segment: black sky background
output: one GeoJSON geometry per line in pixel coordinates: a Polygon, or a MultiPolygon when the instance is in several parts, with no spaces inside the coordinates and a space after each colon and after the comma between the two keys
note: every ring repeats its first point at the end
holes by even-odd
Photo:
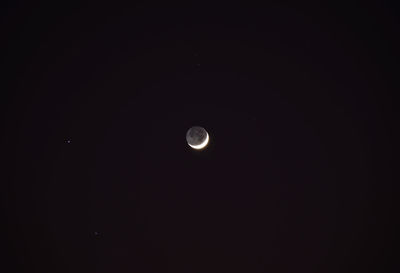
{"type": "Polygon", "coordinates": [[[397,87],[399,37],[398,8],[388,3],[337,6],[269,4],[262,7],[189,5],[176,7],[157,5],[120,6],[108,4],[54,5],[16,2],[2,8],[2,111],[4,117],[2,139],[5,160],[1,193],[3,259],[0,272],[394,272],[395,197],[396,191],[393,176],[394,93],[397,87]],[[191,150],[184,141],[187,129],[195,125],[203,126],[210,133],[210,144],[203,152],[191,150]]]}

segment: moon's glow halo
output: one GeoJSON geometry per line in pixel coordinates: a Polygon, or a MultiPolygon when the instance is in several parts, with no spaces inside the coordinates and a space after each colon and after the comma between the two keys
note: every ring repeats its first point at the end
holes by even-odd
{"type": "Polygon", "coordinates": [[[195,149],[201,149],[205,147],[208,144],[209,140],[209,136],[207,132],[206,135],[207,133],[206,138],[203,143],[202,143],[198,145],[192,145],[188,143],[189,146],[195,149]]]}

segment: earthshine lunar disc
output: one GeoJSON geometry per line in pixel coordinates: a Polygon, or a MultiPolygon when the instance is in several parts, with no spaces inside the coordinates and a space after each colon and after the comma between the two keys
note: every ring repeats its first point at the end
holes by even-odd
{"type": "Polygon", "coordinates": [[[193,127],[192,127],[187,131],[186,138],[188,145],[194,149],[198,149],[196,150],[202,149],[208,144],[209,140],[209,136],[206,130],[203,128],[199,126],[195,126],[193,127]]]}

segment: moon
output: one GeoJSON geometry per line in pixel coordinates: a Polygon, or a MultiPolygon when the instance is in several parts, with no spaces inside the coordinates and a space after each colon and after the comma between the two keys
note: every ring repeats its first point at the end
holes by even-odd
{"type": "Polygon", "coordinates": [[[199,150],[202,149],[207,146],[207,145],[209,141],[209,136],[206,130],[202,127],[198,126],[193,126],[195,127],[192,127],[187,131],[186,138],[188,144],[191,148],[199,150]]]}

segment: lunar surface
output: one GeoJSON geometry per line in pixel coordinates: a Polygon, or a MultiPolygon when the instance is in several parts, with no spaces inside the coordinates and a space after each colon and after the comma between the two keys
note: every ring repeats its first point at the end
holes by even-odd
{"type": "Polygon", "coordinates": [[[187,142],[189,146],[195,149],[202,149],[208,144],[209,140],[209,136],[207,132],[204,128],[197,126],[195,126],[190,128],[187,132],[186,137],[187,142]]]}

